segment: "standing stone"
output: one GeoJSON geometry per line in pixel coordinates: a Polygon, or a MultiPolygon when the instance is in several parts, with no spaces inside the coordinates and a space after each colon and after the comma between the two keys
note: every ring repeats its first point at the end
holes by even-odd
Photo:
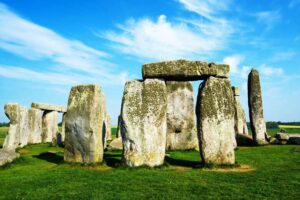
{"type": "Polygon", "coordinates": [[[144,82],[135,80],[126,82],[123,97],[121,115],[122,119],[121,124],[121,132],[123,144],[123,160],[125,164],[131,167],[143,166],[143,165],[151,167],[161,165],[164,161],[166,142],[166,135],[167,127],[166,118],[167,98],[167,94],[165,82],[157,79],[146,79],[144,82]]]}
{"type": "Polygon", "coordinates": [[[234,98],[232,93],[230,81],[228,79],[209,77],[205,82],[200,85],[198,95],[196,112],[197,116],[198,132],[199,144],[200,150],[200,154],[204,163],[219,164],[235,164],[234,143],[234,136],[235,132],[234,127],[234,113],[235,115],[234,106],[234,98]]]}
{"type": "Polygon", "coordinates": [[[5,139],[3,146],[4,149],[14,149],[18,147],[22,147],[26,145],[27,145],[28,141],[29,134],[28,117],[28,109],[25,108],[15,103],[8,103],[10,104],[6,104],[4,108],[6,116],[10,119],[10,125],[9,129],[8,134],[5,139]]]}
{"type": "Polygon", "coordinates": [[[266,126],[263,114],[263,108],[262,97],[260,81],[259,73],[256,69],[252,69],[248,77],[248,101],[249,107],[250,121],[253,138],[254,142],[258,145],[264,145],[268,143],[266,139],[267,137],[266,126]]]}
{"type": "Polygon", "coordinates": [[[105,133],[103,130],[103,123],[105,119],[106,108],[105,107],[105,98],[103,93],[101,89],[98,85],[81,85],[72,87],[69,97],[68,104],[67,112],[65,118],[65,141],[64,160],[68,162],[87,163],[94,163],[103,161],[103,140],[105,133]]]}
{"type": "Polygon", "coordinates": [[[106,130],[106,140],[112,140],[111,129],[111,118],[109,114],[107,112],[105,120],[106,130]]]}
{"type": "Polygon", "coordinates": [[[62,120],[61,130],[57,137],[57,142],[60,146],[65,140],[65,121],[66,113],[63,113],[62,120]]]}
{"type": "Polygon", "coordinates": [[[28,143],[30,144],[34,144],[41,143],[42,141],[42,115],[43,115],[41,110],[33,108],[29,109],[28,108],[29,126],[29,136],[28,143]]]}
{"type": "Polygon", "coordinates": [[[121,135],[121,119],[122,121],[121,116],[120,114],[118,117],[118,126],[116,132],[116,138],[119,138],[121,135]]]}
{"type": "Polygon", "coordinates": [[[235,130],[236,134],[241,134],[248,135],[248,130],[247,126],[246,117],[244,110],[240,102],[240,91],[238,87],[232,87],[233,92],[235,99],[234,97],[235,103],[235,130]]]}
{"type": "Polygon", "coordinates": [[[196,130],[193,92],[193,88],[191,82],[186,82],[166,81],[167,91],[167,139],[166,148],[172,150],[185,150],[194,149],[198,147],[197,129],[196,130]]]}
{"type": "Polygon", "coordinates": [[[42,119],[42,142],[51,142],[56,141],[56,136],[58,131],[57,112],[58,111],[44,111],[42,119]]]}

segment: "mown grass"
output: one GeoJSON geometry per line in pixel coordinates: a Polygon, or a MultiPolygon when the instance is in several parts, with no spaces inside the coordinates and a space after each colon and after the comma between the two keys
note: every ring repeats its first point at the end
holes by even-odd
{"type": "Polygon", "coordinates": [[[236,162],[243,167],[230,169],[201,168],[199,152],[195,151],[173,151],[167,152],[164,166],[152,169],[146,168],[131,169],[121,165],[121,151],[106,151],[104,155],[105,163],[96,165],[73,165],[63,162],[63,148],[52,147],[48,143],[28,146],[18,150],[22,157],[10,165],[0,169],[1,182],[0,187],[0,199],[298,199],[300,184],[300,147],[293,145],[279,145],[259,147],[239,147],[236,151],[236,162]]]}

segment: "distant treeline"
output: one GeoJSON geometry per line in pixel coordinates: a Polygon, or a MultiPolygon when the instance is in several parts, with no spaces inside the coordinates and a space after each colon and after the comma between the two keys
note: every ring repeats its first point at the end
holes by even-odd
{"type": "MultiPolygon", "coordinates": [[[[269,129],[279,128],[279,125],[287,125],[300,126],[300,122],[285,122],[277,121],[279,122],[269,121],[271,122],[266,122],[266,127],[269,129]]],[[[250,128],[250,124],[251,123],[247,122],[248,128],[250,128]]]]}
{"type": "Polygon", "coordinates": [[[9,125],[9,123],[2,122],[4,123],[0,123],[0,127],[8,127],[9,125]]]}

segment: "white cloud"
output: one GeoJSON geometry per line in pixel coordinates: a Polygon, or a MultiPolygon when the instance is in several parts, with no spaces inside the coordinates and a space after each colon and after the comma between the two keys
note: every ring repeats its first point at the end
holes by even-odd
{"type": "Polygon", "coordinates": [[[265,76],[267,77],[274,76],[278,76],[283,75],[283,69],[281,68],[271,67],[267,66],[264,64],[260,66],[259,69],[260,73],[265,76]]]}
{"type": "MultiPolygon", "coordinates": [[[[168,21],[165,15],[160,15],[157,21],[153,21],[147,18],[136,20],[132,19],[127,21],[125,25],[119,26],[121,33],[112,32],[98,33],[98,36],[105,38],[113,43],[113,47],[122,52],[131,55],[148,59],[167,59],[190,58],[197,56],[206,55],[218,50],[225,48],[227,39],[229,32],[224,31],[221,35],[220,30],[215,28],[216,24],[197,24],[192,21],[182,21],[175,23],[168,21]]],[[[228,29],[224,30],[230,30],[226,24],[224,24],[228,29]]]]}
{"type": "Polygon", "coordinates": [[[275,24],[281,20],[281,16],[279,12],[280,11],[261,11],[263,12],[258,12],[254,14],[253,14],[256,18],[259,23],[261,23],[266,26],[266,30],[270,30],[275,24]]]}
{"type": "Polygon", "coordinates": [[[289,60],[296,56],[297,53],[293,51],[287,51],[283,52],[277,52],[273,54],[272,59],[274,61],[282,61],[289,60]]]}
{"type": "Polygon", "coordinates": [[[231,1],[232,0],[221,0],[223,1],[215,0],[176,0],[179,2],[184,5],[184,7],[188,10],[192,12],[194,12],[206,18],[211,20],[215,20],[216,14],[217,16],[220,11],[225,11],[229,9],[231,1]]]}
{"type": "MultiPolygon", "coordinates": [[[[74,71],[77,73],[86,73],[93,76],[98,75],[98,78],[107,82],[114,79],[120,75],[112,72],[108,69],[114,66],[114,65],[106,59],[110,56],[106,53],[90,47],[79,41],[68,39],[49,29],[36,24],[19,16],[10,10],[3,4],[0,3],[0,48],[4,50],[32,61],[48,61],[52,64],[52,68],[58,68],[55,70],[60,70],[64,69],[70,73],[69,76],[74,76],[74,71]]],[[[40,76],[52,74],[44,71],[39,74],[40,76]]],[[[37,75],[34,73],[30,73],[27,75],[32,76],[37,75]]],[[[24,69],[24,72],[29,72],[28,70],[24,69]]],[[[15,78],[20,77],[17,74],[15,78]]],[[[20,72],[20,68],[16,73],[20,72]]]]}
{"type": "Polygon", "coordinates": [[[244,60],[244,56],[240,55],[231,55],[233,56],[228,56],[223,59],[223,63],[230,65],[230,72],[234,74],[235,74],[239,73],[239,69],[238,65],[244,60]]]}

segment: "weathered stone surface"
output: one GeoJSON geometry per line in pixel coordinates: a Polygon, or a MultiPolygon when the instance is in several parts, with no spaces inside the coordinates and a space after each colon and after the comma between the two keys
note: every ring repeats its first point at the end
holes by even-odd
{"type": "Polygon", "coordinates": [[[105,122],[106,136],[106,140],[112,140],[111,129],[111,118],[109,114],[107,113],[105,118],[105,122]]]}
{"type": "Polygon", "coordinates": [[[237,147],[238,146],[252,146],[253,144],[253,140],[251,136],[243,134],[236,134],[237,147]]]}
{"type": "Polygon", "coordinates": [[[42,142],[51,142],[56,141],[56,139],[58,131],[58,124],[57,115],[58,115],[57,111],[44,111],[42,118],[42,142]]]}
{"type": "Polygon", "coordinates": [[[5,113],[6,115],[10,120],[10,125],[9,129],[8,134],[5,139],[3,146],[4,149],[14,149],[18,147],[22,147],[26,145],[27,145],[29,136],[28,114],[28,109],[25,108],[15,103],[9,103],[4,106],[5,113]]]}
{"type": "Polygon", "coordinates": [[[115,139],[111,141],[108,147],[108,149],[112,149],[121,150],[123,149],[122,143],[122,139],[120,136],[119,138],[115,138],[115,139]]]}
{"type": "Polygon", "coordinates": [[[186,150],[193,149],[197,148],[198,144],[197,132],[195,118],[195,113],[193,93],[193,88],[191,82],[166,81],[167,91],[167,139],[166,148],[172,150],[186,150]]]}
{"type": "Polygon", "coordinates": [[[236,134],[243,134],[248,135],[248,129],[246,120],[246,116],[243,108],[240,102],[240,98],[239,93],[240,95],[239,88],[237,87],[232,87],[233,92],[235,99],[234,97],[235,103],[235,130],[236,134]]]}
{"type": "Polygon", "coordinates": [[[135,167],[145,165],[151,167],[161,165],[164,161],[166,141],[167,122],[166,121],[167,95],[165,82],[157,79],[146,79],[144,82],[135,80],[126,82],[123,96],[121,116],[122,116],[121,127],[121,132],[123,143],[123,160],[127,166],[135,167]]]}
{"type": "Polygon", "coordinates": [[[198,135],[200,150],[200,154],[204,163],[223,164],[235,164],[234,143],[235,140],[234,135],[235,135],[234,124],[235,120],[234,115],[235,114],[234,107],[234,98],[229,80],[220,78],[210,77],[199,86],[196,112],[197,116],[198,131],[198,135]]]}
{"type": "Polygon", "coordinates": [[[19,157],[19,154],[14,151],[16,150],[12,149],[0,149],[0,166],[2,166],[8,163],[10,163],[14,160],[19,157]]]}
{"type": "Polygon", "coordinates": [[[288,141],[289,139],[289,135],[285,133],[278,133],[274,136],[279,140],[283,140],[288,141]]]}
{"type": "Polygon", "coordinates": [[[208,63],[200,61],[174,60],[176,61],[168,61],[144,64],[142,68],[143,79],[150,78],[162,78],[166,80],[181,81],[199,80],[203,80],[210,76],[221,77],[229,77],[229,73],[230,69],[229,65],[222,64],[208,63]]]}
{"type": "Polygon", "coordinates": [[[256,69],[252,69],[248,77],[248,101],[249,107],[250,121],[254,142],[258,145],[263,145],[268,144],[267,140],[266,139],[267,137],[266,126],[263,114],[263,110],[262,95],[260,82],[259,73],[256,69]]]}
{"type": "Polygon", "coordinates": [[[121,119],[122,121],[121,116],[120,114],[118,117],[118,125],[116,133],[116,138],[119,138],[121,135],[121,119]]]}
{"type": "Polygon", "coordinates": [[[287,144],[295,144],[300,145],[300,134],[289,134],[289,138],[287,142],[289,143],[287,144]]]}
{"type": "Polygon", "coordinates": [[[61,134],[61,141],[64,142],[65,140],[65,121],[66,113],[64,113],[62,117],[62,125],[61,129],[62,127],[61,134]]]}
{"type": "Polygon", "coordinates": [[[29,109],[28,110],[28,114],[29,134],[28,143],[30,144],[34,144],[41,143],[42,141],[42,116],[43,114],[41,110],[33,108],[29,109]]]}
{"type": "Polygon", "coordinates": [[[105,132],[103,129],[103,123],[105,119],[106,110],[105,105],[105,98],[103,93],[101,89],[98,85],[81,85],[72,87],[69,97],[68,103],[68,107],[67,112],[65,118],[65,141],[64,160],[68,162],[87,163],[94,163],[103,161],[103,145],[105,137],[105,132]]]}
{"type": "Polygon", "coordinates": [[[55,105],[48,104],[42,103],[33,103],[32,102],[31,107],[34,108],[42,110],[49,111],[66,112],[67,110],[67,108],[65,106],[55,105]]]}
{"type": "Polygon", "coordinates": [[[276,139],[278,138],[272,137],[269,139],[269,143],[271,144],[278,145],[276,144],[281,144],[280,140],[276,139]]]}

